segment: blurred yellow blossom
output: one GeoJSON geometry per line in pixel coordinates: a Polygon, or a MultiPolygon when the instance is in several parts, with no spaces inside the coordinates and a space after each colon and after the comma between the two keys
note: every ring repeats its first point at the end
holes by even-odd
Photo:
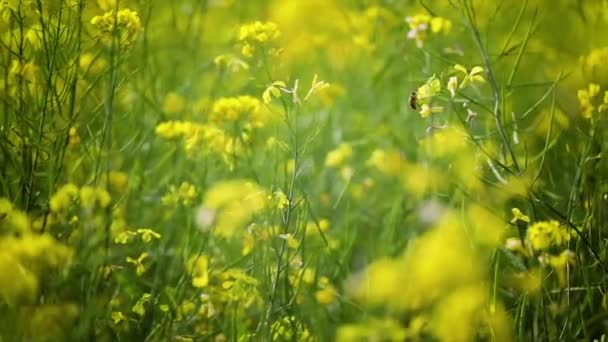
{"type": "Polygon", "coordinates": [[[571,239],[571,235],[566,228],[561,226],[558,221],[553,220],[548,221],[543,221],[537,222],[530,226],[527,231],[527,238],[534,250],[544,250],[554,246],[561,246],[571,239]]]}
{"type": "Polygon", "coordinates": [[[326,157],[325,162],[325,166],[330,167],[336,168],[342,165],[352,154],[352,146],[347,143],[341,143],[337,148],[329,152],[326,157]]]}
{"type": "Polygon", "coordinates": [[[199,221],[200,228],[206,228],[210,224],[214,226],[214,232],[223,237],[232,237],[240,228],[244,228],[252,216],[266,207],[268,200],[268,192],[255,183],[247,180],[234,180],[220,182],[214,185],[205,193],[202,207],[199,215],[205,212],[212,216],[212,220],[208,221],[199,221]]]}
{"type": "Polygon", "coordinates": [[[192,278],[192,286],[199,288],[206,287],[209,282],[209,260],[208,256],[204,255],[200,255],[191,258],[188,263],[188,270],[192,278]]]}
{"type": "Polygon", "coordinates": [[[93,17],[91,23],[98,31],[98,36],[103,43],[110,46],[117,44],[117,47],[122,48],[128,48],[134,43],[142,29],[143,29],[137,12],[129,9],[121,9],[116,12],[112,10],[102,15],[93,17]]]}
{"type": "Polygon", "coordinates": [[[408,24],[409,30],[406,37],[409,39],[415,40],[417,47],[422,48],[425,40],[428,39],[429,33],[435,34],[444,33],[448,33],[450,30],[452,25],[451,21],[440,17],[433,17],[427,14],[415,14],[417,15],[405,17],[408,24]]]}
{"type": "Polygon", "coordinates": [[[186,103],[184,98],[180,95],[174,92],[169,92],[164,98],[162,108],[164,113],[171,114],[176,114],[181,112],[184,110],[186,103]]]}

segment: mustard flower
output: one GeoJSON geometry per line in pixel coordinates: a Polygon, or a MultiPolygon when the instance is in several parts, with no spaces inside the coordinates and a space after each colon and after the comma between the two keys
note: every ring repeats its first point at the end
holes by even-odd
{"type": "Polygon", "coordinates": [[[129,48],[135,41],[140,33],[143,29],[137,12],[129,9],[124,9],[116,11],[112,10],[102,15],[93,17],[90,23],[98,30],[97,34],[100,40],[105,44],[111,46],[115,43],[122,49],[129,48]]]}
{"type": "Polygon", "coordinates": [[[232,54],[223,54],[214,58],[214,64],[219,68],[228,70],[233,73],[235,73],[241,70],[248,70],[250,66],[246,62],[232,54]]]}
{"type": "Polygon", "coordinates": [[[164,97],[162,108],[164,113],[171,114],[176,114],[182,112],[184,109],[186,104],[184,98],[180,95],[174,92],[170,92],[164,97]]]}
{"type": "Polygon", "coordinates": [[[265,104],[269,104],[272,100],[273,97],[277,98],[281,96],[281,92],[286,86],[285,82],[281,81],[275,81],[264,90],[262,97],[265,104]]]}
{"type": "Polygon", "coordinates": [[[325,166],[336,168],[344,164],[344,163],[352,154],[352,146],[347,143],[341,143],[337,148],[329,152],[326,157],[325,162],[325,166]]]}
{"type": "MultiPolygon", "coordinates": [[[[256,52],[258,47],[267,48],[268,44],[278,39],[281,34],[277,24],[272,22],[267,22],[255,21],[255,22],[242,25],[239,29],[238,40],[243,43],[241,50],[241,54],[246,57],[252,57],[256,52]]],[[[269,48],[267,52],[271,52],[269,48]]]]}
{"type": "Polygon", "coordinates": [[[416,96],[417,100],[420,105],[424,104],[428,104],[432,98],[438,94],[441,90],[441,84],[439,79],[434,75],[427,80],[425,84],[419,87],[416,91],[416,96]]]}
{"type": "Polygon", "coordinates": [[[69,183],[61,187],[56,192],[49,201],[49,205],[51,210],[56,213],[59,213],[60,211],[68,209],[73,202],[78,199],[79,194],[79,190],[77,186],[73,184],[69,183]]]}
{"type": "Polygon", "coordinates": [[[114,325],[118,325],[119,323],[123,321],[127,321],[127,318],[122,312],[118,311],[114,311],[111,313],[111,317],[114,325]]]}
{"type": "Polygon", "coordinates": [[[209,282],[209,260],[208,256],[204,255],[200,255],[191,258],[188,263],[188,270],[192,278],[192,286],[196,288],[202,288],[207,286],[209,282]]]}
{"type": "Polygon", "coordinates": [[[444,33],[448,33],[451,29],[452,24],[449,20],[439,17],[433,17],[427,14],[418,14],[413,16],[409,16],[404,20],[408,23],[409,29],[407,34],[407,38],[415,41],[418,48],[422,48],[426,39],[427,39],[429,33],[435,34],[444,33]]]}
{"type": "Polygon", "coordinates": [[[132,231],[127,231],[129,230],[118,233],[119,234],[114,237],[114,243],[119,244],[126,244],[130,241],[132,237],[137,235],[137,233],[132,231]]]}
{"type": "MultiPolygon", "coordinates": [[[[588,119],[592,117],[592,115],[596,108],[593,102],[594,98],[599,94],[600,90],[600,86],[594,83],[590,83],[586,89],[580,89],[577,91],[577,95],[582,113],[584,117],[588,119]]],[[[605,95],[604,102],[605,104],[607,99],[605,95]]],[[[605,106],[600,107],[604,110],[605,106]]]]}
{"type": "Polygon", "coordinates": [[[486,82],[485,78],[481,75],[484,71],[484,68],[480,66],[475,66],[469,71],[463,66],[459,64],[454,65],[454,69],[462,73],[464,77],[458,89],[462,89],[466,87],[470,83],[479,82],[477,83],[482,83],[486,82]]]}
{"type": "Polygon", "coordinates": [[[207,229],[211,226],[215,226],[214,232],[221,236],[229,238],[239,231],[239,228],[245,228],[253,216],[265,208],[268,203],[268,195],[267,191],[255,183],[247,180],[236,179],[228,181],[220,182],[212,186],[205,194],[202,206],[197,213],[197,220],[202,229],[207,229]]]}
{"type": "Polygon", "coordinates": [[[278,190],[276,191],[275,191],[270,199],[274,200],[276,204],[277,209],[284,209],[289,207],[289,203],[290,203],[288,198],[283,191],[279,190],[278,190]]]}
{"type": "Polygon", "coordinates": [[[149,255],[149,253],[145,252],[144,251],[137,259],[129,257],[126,258],[126,262],[132,264],[136,267],[136,273],[139,277],[140,276],[146,271],[145,264],[144,266],[143,262],[149,255]]]}
{"type": "Polygon", "coordinates": [[[134,305],[132,308],[132,311],[142,317],[144,316],[146,311],[145,306],[150,300],[151,298],[151,294],[149,293],[144,293],[140,298],[134,305]]]}
{"type": "Polygon", "coordinates": [[[523,214],[519,208],[513,208],[511,209],[513,216],[513,217],[510,222],[513,223],[520,221],[528,223],[530,223],[530,219],[528,215],[523,214]]]}
{"type": "Polygon", "coordinates": [[[289,248],[296,249],[298,248],[300,244],[298,240],[294,238],[294,237],[292,234],[288,233],[284,234],[279,234],[278,237],[279,238],[287,242],[287,245],[289,248]]]}
{"type": "Polygon", "coordinates": [[[560,226],[559,222],[553,220],[549,221],[543,221],[535,223],[528,228],[527,235],[528,240],[534,250],[544,250],[554,246],[559,246],[563,245],[570,240],[571,236],[565,228],[560,226]]]}
{"type": "Polygon", "coordinates": [[[420,109],[419,113],[422,118],[426,118],[430,116],[431,114],[435,113],[439,113],[443,112],[444,108],[445,107],[440,106],[436,106],[432,107],[427,104],[422,104],[420,108],[420,109]]]}
{"type": "Polygon", "coordinates": [[[140,235],[143,242],[146,243],[150,242],[153,239],[158,239],[162,238],[160,234],[150,229],[146,228],[140,228],[136,230],[136,233],[140,235]]]}

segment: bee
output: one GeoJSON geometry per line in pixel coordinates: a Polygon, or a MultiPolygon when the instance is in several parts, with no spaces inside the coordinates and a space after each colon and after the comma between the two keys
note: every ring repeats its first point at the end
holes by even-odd
{"type": "Polygon", "coordinates": [[[409,104],[411,108],[415,110],[418,108],[417,97],[417,93],[414,91],[413,90],[410,94],[409,99],[409,104]]]}

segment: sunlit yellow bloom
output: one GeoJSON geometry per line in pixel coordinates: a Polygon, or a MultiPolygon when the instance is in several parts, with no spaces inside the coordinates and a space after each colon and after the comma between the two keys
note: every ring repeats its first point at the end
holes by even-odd
{"type": "Polygon", "coordinates": [[[114,241],[114,243],[121,244],[126,244],[130,241],[132,237],[137,235],[137,233],[130,231],[127,230],[119,233],[115,236],[114,241]]]}
{"type": "Polygon", "coordinates": [[[205,195],[201,211],[206,211],[208,215],[212,219],[206,222],[198,222],[202,229],[206,229],[211,225],[215,226],[214,232],[224,237],[231,237],[240,229],[244,228],[253,215],[265,208],[268,202],[268,195],[266,191],[257,184],[250,181],[237,179],[218,183],[212,186],[205,195]]]}
{"type": "Polygon", "coordinates": [[[599,94],[600,90],[600,86],[594,83],[590,83],[586,89],[580,89],[577,91],[577,95],[583,116],[583,117],[587,118],[591,118],[593,113],[596,108],[593,102],[594,98],[599,94]]]}
{"type": "Polygon", "coordinates": [[[480,66],[475,66],[469,71],[463,66],[459,64],[454,65],[454,69],[464,74],[464,77],[458,89],[462,89],[466,87],[470,83],[478,82],[479,83],[483,83],[487,80],[481,75],[484,71],[484,68],[480,66]]]}
{"type": "Polygon", "coordinates": [[[271,52],[268,44],[278,39],[281,33],[276,23],[255,21],[251,23],[243,25],[239,28],[238,40],[243,43],[241,53],[246,57],[252,57],[256,52],[258,47],[265,48],[267,53],[271,52]]]}
{"type": "Polygon", "coordinates": [[[549,221],[543,221],[535,223],[528,228],[527,233],[527,238],[534,250],[544,250],[549,248],[552,246],[561,246],[571,239],[571,235],[566,228],[560,226],[559,222],[553,220],[549,221]]]}
{"type": "Polygon", "coordinates": [[[199,255],[191,258],[188,264],[188,269],[190,274],[192,278],[192,286],[198,288],[206,287],[209,282],[209,260],[208,256],[204,255],[199,255]]]}
{"type": "Polygon", "coordinates": [[[100,16],[95,16],[90,22],[98,29],[98,36],[104,44],[111,46],[116,45],[121,48],[127,48],[131,46],[137,38],[139,34],[143,29],[137,12],[127,9],[123,9],[116,12],[112,10],[100,16]]]}
{"type": "Polygon", "coordinates": [[[434,74],[425,84],[419,87],[416,91],[417,102],[421,105],[425,104],[429,104],[431,99],[438,94],[441,90],[441,84],[439,80],[434,74]]]}

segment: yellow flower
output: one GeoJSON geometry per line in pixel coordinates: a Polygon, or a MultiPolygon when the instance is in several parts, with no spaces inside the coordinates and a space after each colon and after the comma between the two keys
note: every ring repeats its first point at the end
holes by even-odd
{"type": "Polygon", "coordinates": [[[136,233],[141,235],[141,237],[142,241],[146,243],[151,241],[153,239],[160,239],[161,235],[158,233],[150,229],[145,228],[141,228],[136,230],[136,233]]]}
{"type": "Polygon", "coordinates": [[[320,289],[315,292],[315,298],[317,302],[323,305],[329,305],[335,302],[337,297],[337,292],[336,288],[332,285],[327,277],[323,276],[319,278],[318,284],[320,289]]]}
{"type": "Polygon", "coordinates": [[[144,293],[132,308],[132,311],[142,317],[144,316],[146,311],[145,309],[145,305],[149,302],[151,298],[151,294],[149,293],[144,293]]]}
{"type": "Polygon", "coordinates": [[[285,82],[279,81],[275,81],[264,90],[263,95],[263,100],[265,104],[269,104],[272,100],[272,97],[279,98],[281,95],[281,91],[286,88],[286,86],[285,82]]]}
{"type": "Polygon", "coordinates": [[[144,252],[136,259],[129,257],[126,258],[126,262],[132,264],[136,267],[136,273],[139,277],[140,276],[146,271],[145,264],[144,266],[143,261],[150,255],[146,252],[144,252]]]}
{"type": "Polygon", "coordinates": [[[529,216],[526,215],[521,212],[520,209],[516,208],[512,208],[511,210],[513,215],[513,217],[510,222],[512,223],[516,223],[518,221],[527,222],[525,223],[530,223],[530,219],[529,216]]]}
{"type": "Polygon", "coordinates": [[[456,76],[451,76],[448,81],[447,88],[451,95],[451,97],[454,97],[456,94],[458,87],[458,80],[456,76]]]}
{"type": "Polygon", "coordinates": [[[326,157],[325,162],[325,166],[332,167],[336,168],[342,165],[352,154],[352,148],[350,144],[346,143],[341,143],[337,148],[329,152],[326,157]]]}
{"type": "MultiPolygon", "coordinates": [[[[590,83],[586,89],[580,89],[577,91],[577,95],[583,116],[583,117],[587,118],[591,118],[593,113],[595,110],[595,106],[593,103],[593,99],[599,94],[600,90],[600,86],[594,83],[590,83]]],[[[600,107],[603,111],[606,105],[600,107]]],[[[606,96],[603,101],[606,103],[606,96]]]]}
{"type": "Polygon", "coordinates": [[[422,104],[419,113],[422,118],[426,118],[430,116],[431,114],[435,113],[439,113],[443,112],[444,108],[445,107],[439,106],[430,107],[428,104],[422,104]]]}
{"type": "Polygon", "coordinates": [[[288,208],[290,203],[289,200],[286,195],[281,191],[279,190],[274,192],[272,198],[275,202],[277,207],[277,209],[281,209],[288,208]]]}
{"type": "MultiPolygon", "coordinates": [[[[256,21],[241,26],[239,29],[238,40],[243,43],[243,46],[241,52],[245,57],[251,57],[254,55],[257,46],[265,46],[274,41],[280,37],[281,33],[278,28],[277,24],[270,22],[264,22],[256,21]]],[[[266,53],[271,53],[270,49],[266,48],[266,53]]]]}
{"type": "Polygon", "coordinates": [[[92,18],[91,23],[98,30],[97,35],[104,44],[111,46],[116,43],[119,48],[127,48],[131,46],[137,38],[139,34],[143,29],[137,12],[129,9],[123,9],[116,12],[112,10],[100,16],[96,16],[92,18]]]}
{"type": "Polygon", "coordinates": [[[131,238],[132,237],[136,235],[137,235],[137,233],[130,231],[124,231],[117,234],[113,241],[118,244],[127,244],[131,238]]]}
{"type": "Polygon", "coordinates": [[[416,97],[419,104],[429,104],[431,99],[438,94],[441,90],[441,84],[439,80],[434,74],[425,84],[419,87],[416,91],[416,97]]]}
{"type": "Polygon", "coordinates": [[[209,282],[209,260],[208,256],[204,255],[200,255],[191,258],[188,263],[188,270],[192,278],[192,286],[196,288],[202,288],[207,286],[209,282]]]}
{"type": "Polygon", "coordinates": [[[550,221],[544,221],[538,222],[529,227],[527,233],[527,238],[534,250],[544,250],[554,246],[561,246],[571,239],[571,236],[565,228],[560,226],[559,222],[552,220],[550,221]]]}
{"type": "MultiPolygon", "coordinates": [[[[244,61],[237,57],[231,54],[224,54],[217,56],[214,60],[214,64],[219,68],[224,68],[228,70],[233,73],[237,72],[241,70],[245,70],[249,69],[249,65],[244,61]]],[[[244,55],[248,55],[245,52],[244,55]]]]}
{"type": "Polygon", "coordinates": [[[109,194],[105,189],[101,187],[83,186],[80,190],[80,199],[82,208],[90,209],[94,208],[97,203],[101,208],[105,208],[111,203],[111,198],[109,194]]]}
{"type": "Polygon", "coordinates": [[[298,248],[300,244],[299,241],[294,238],[292,234],[286,233],[288,234],[279,234],[278,237],[286,241],[289,248],[296,249],[298,248]]]}
{"type": "Polygon", "coordinates": [[[179,113],[183,111],[185,107],[185,101],[183,97],[178,94],[174,92],[169,92],[165,97],[163,101],[163,111],[168,114],[175,114],[179,113]]]}
{"type": "Polygon", "coordinates": [[[408,24],[409,30],[406,37],[415,41],[418,48],[422,48],[424,43],[430,33],[434,34],[447,33],[450,31],[452,24],[449,20],[439,17],[432,17],[427,14],[417,14],[417,15],[405,17],[408,24]]]}
{"type": "Polygon", "coordinates": [[[128,183],[128,177],[126,173],[125,172],[117,171],[111,171],[109,174],[109,182],[110,184],[115,190],[120,191],[124,191],[128,183]]]}
{"type": "Polygon", "coordinates": [[[459,64],[454,65],[454,69],[464,74],[464,77],[458,89],[462,89],[466,87],[470,83],[476,82],[483,83],[487,80],[481,75],[484,71],[484,68],[480,66],[475,66],[469,71],[463,66],[459,64]]]}
{"type": "Polygon", "coordinates": [[[210,224],[215,225],[214,232],[221,236],[229,238],[233,236],[240,229],[244,229],[253,216],[265,208],[268,202],[268,196],[267,191],[262,188],[257,184],[253,182],[245,180],[234,179],[229,181],[220,182],[212,186],[205,195],[202,207],[199,211],[202,215],[199,224],[203,229],[208,229],[210,224]],[[205,220],[208,218],[213,218],[210,220],[205,220]]]}
{"type": "Polygon", "coordinates": [[[77,186],[73,184],[69,183],[56,190],[58,191],[53,195],[49,201],[49,205],[51,210],[56,213],[59,213],[60,211],[68,209],[73,202],[77,199],[79,194],[79,190],[77,186]]]}
{"type": "Polygon", "coordinates": [[[111,317],[114,325],[116,325],[123,321],[127,321],[127,318],[122,312],[118,311],[114,311],[111,313],[111,317]]]}

